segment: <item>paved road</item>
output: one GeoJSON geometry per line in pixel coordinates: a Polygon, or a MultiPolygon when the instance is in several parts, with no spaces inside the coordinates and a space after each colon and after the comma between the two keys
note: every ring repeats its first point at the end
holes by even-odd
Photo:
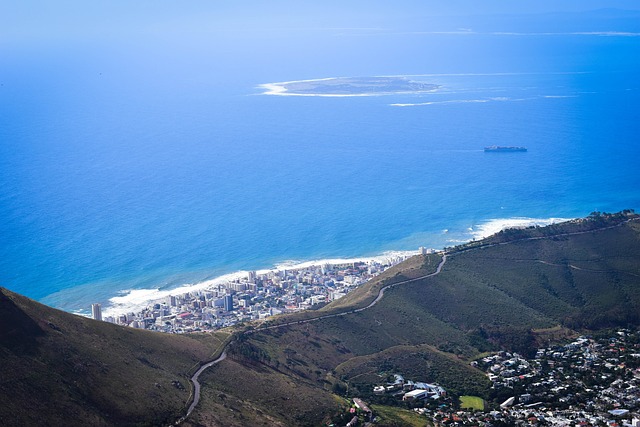
{"type": "Polygon", "coordinates": [[[192,377],[191,380],[194,386],[194,397],[193,401],[189,407],[186,414],[177,421],[174,425],[179,425],[183,423],[189,416],[193,411],[199,402],[200,398],[200,392],[201,386],[198,379],[200,375],[203,371],[216,364],[226,359],[227,355],[226,350],[228,343],[223,350],[222,354],[216,359],[205,364],[200,367],[192,377]]]}
{"type": "MultiPolygon", "coordinates": [[[[242,332],[241,333],[248,334],[282,327],[291,325],[308,323],[318,321],[324,319],[337,317],[364,311],[376,305],[382,298],[386,290],[400,285],[418,281],[430,277],[438,275],[441,271],[447,259],[446,253],[444,253],[441,261],[437,267],[435,272],[415,278],[398,282],[385,286],[379,290],[377,297],[368,305],[358,309],[354,309],[339,313],[330,314],[309,319],[285,323],[253,329],[253,330],[242,332]]],[[[187,411],[186,415],[176,422],[177,426],[186,420],[198,404],[200,399],[200,385],[198,378],[203,371],[227,358],[226,350],[229,344],[227,344],[223,350],[222,354],[216,359],[201,366],[196,373],[192,376],[191,380],[194,386],[194,399],[187,411]]]]}
{"type": "Polygon", "coordinates": [[[270,326],[260,327],[256,328],[250,331],[246,331],[247,334],[257,332],[298,324],[304,324],[330,318],[333,318],[350,314],[361,312],[370,308],[377,304],[382,298],[386,290],[401,285],[422,280],[426,278],[438,275],[441,271],[447,259],[447,254],[443,253],[442,259],[437,267],[435,272],[415,278],[393,283],[385,286],[380,289],[376,298],[368,305],[364,307],[356,309],[353,309],[343,312],[325,315],[308,319],[290,322],[270,326]]]}
{"type": "Polygon", "coordinates": [[[212,366],[227,358],[226,346],[221,355],[216,359],[201,366],[196,373],[192,376],[191,380],[194,385],[194,399],[188,410],[185,418],[189,416],[192,412],[198,403],[200,399],[200,384],[198,380],[199,377],[202,372],[212,366]]]}
{"type": "MultiPolygon", "coordinates": [[[[364,307],[343,312],[325,315],[309,319],[290,322],[275,325],[256,328],[250,331],[240,332],[247,334],[298,324],[303,324],[360,312],[369,309],[377,304],[382,298],[386,290],[401,285],[421,280],[438,275],[441,271],[447,260],[447,256],[451,256],[468,251],[510,244],[523,241],[548,239],[554,237],[560,237],[591,233],[597,231],[614,228],[631,221],[635,221],[637,219],[628,219],[628,220],[618,224],[600,229],[560,234],[549,236],[544,236],[534,237],[473,247],[461,250],[448,254],[444,252],[441,261],[437,267],[435,272],[415,278],[398,282],[385,286],[380,289],[376,298],[368,305],[364,307]]],[[[227,344],[224,349],[220,357],[202,366],[193,376],[191,380],[194,385],[194,400],[190,406],[185,416],[179,420],[176,424],[182,423],[192,412],[198,403],[200,398],[200,385],[198,381],[199,375],[206,369],[220,362],[226,358],[226,351],[229,344],[227,344]]]]}

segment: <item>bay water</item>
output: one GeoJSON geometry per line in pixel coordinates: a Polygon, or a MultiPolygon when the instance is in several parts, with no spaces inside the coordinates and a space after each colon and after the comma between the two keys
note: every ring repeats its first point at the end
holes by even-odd
{"type": "Polygon", "coordinates": [[[269,268],[285,261],[356,257],[426,247],[440,248],[475,238],[483,229],[512,218],[575,218],[594,212],[640,207],[640,117],[639,112],[640,39],[637,34],[561,33],[441,33],[314,28],[288,31],[189,33],[176,37],[144,34],[125,40],[100,38],[4,46],[0,82],[0,285],[64,310],[86,313],[94,301],[108,306],[111,298],[130,294],[131,290],[170,289],[238,271],[269,268]],[[313,78],[398,75],[440,85],[434,93],[352,97],[301,97],[264,95],[260,84],[313,78]],[[527,146],[528,152],[484,153],[488,145],[527,146]]]}

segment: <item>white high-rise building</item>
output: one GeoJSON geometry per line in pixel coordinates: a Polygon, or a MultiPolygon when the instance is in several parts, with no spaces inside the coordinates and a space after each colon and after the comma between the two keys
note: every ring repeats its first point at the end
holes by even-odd
{"type": "Polygon", "coordinates": [[[256,279],[257,276],[255,271],[249,271],[248,274],[248,281],[251,283],[255,283],[256,279]]]}
{"type": "Polygon", "coordinates": [[[95,304],[92,304],[92,318],[96,320],[102,321],[101,304],[97,303],[93,303],[95,304]]]}
{"type": "Polygon", "coordinates": [[[174,307],[177,305],[177,301],[175,296],[171,295],[167,297],[167,302],[166,300],[167,305],[172,306],[170,307],[174,307]]]}

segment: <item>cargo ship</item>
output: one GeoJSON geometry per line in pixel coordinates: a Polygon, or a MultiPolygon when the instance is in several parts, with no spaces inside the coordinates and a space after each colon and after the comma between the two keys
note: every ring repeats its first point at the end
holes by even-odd
{"type": "Polygon", "coordinates": [[[495,146],[488,146],[484,148],[485,153],[486,152],[526,152],[527,148],[526,147],[516,146],[499,146],[493,145],[495,146]]]}

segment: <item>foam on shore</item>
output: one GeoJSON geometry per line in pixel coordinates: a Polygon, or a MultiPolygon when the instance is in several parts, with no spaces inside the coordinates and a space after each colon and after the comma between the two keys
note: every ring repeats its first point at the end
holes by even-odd
{"type": "MultiPolygon", "coordinates": [[[[187,293],[201,291],[242,278],[247,278],[248,271],[239,271],[194,284],[185,284],[176,288],[168,289],[133,289],[120,291],[119,295],[109,299],[109,304],[102,309],[103,316],[115,316],[132,312],[137,313],[151,305],[164,301],[171,295],[179,295],[187,293]]],[[[265,274],[278,271],[303,269],[330,264],[347,264],[357,262],[376,262],[384,264],[398,257],[415,255],[417,251],[390,251],[379,255],[366,257],[322,259],[309,261],[285,261],[269,269],[256,270],[256,274],[265,274]]]]}
{"type": "Polygon", "coordinates": [[[533,226],[544,226],[569,221],[571,218],[535,218],[520,217],[516,218],[490,219],[474,227],[469,230],[474,239],[482,239],[490,236],[508,228],[523,228],[533,226]]]}
{"type": "Polygon", "coordinates": [[[201,291],[220,284],[230,282],[239,278],[246,277],[247,271],[239,271],[233,273],[224,275],[216,278],[193,284],[184,284],[176,288],[168,289],[133,289],[120,291],[118,296],[113,297],[109,299],[109,305],[102,310],[104,316],[115,316],[126,313],[133,312],[138,312],[152,304],[165,300],[168,296],[184,294],[190,292],[201,291]]]}
{"type": "MultiPolygon", "coordinates": [[[[201,291],[239,279],[247,277],[248,271],[238,271],[208,280],[192,284],[185,284],[176,288],[168,289],[138,289],[124,290],[118,295],[109,299],[109,303],[103,309],[103,316],[116,316],[121,314],[133,312],[137,313],[151,305],[164,301],[169,296],[201,291]]],[[[465,243],[472,239],[477,240],[490,236],[504,229],[511,228],[549,225],[570,220],[566,218],[539,218],[518,217],[514,218],[491,219],[470,227],[457,239],[448,240],[453,244],[465,243]]],[[[270,272],[305,269],[330,264],[335,265],[359,262],[377,262],[385,265],[395,258],[415,255],[417,251],[389,251],[378,255],[349,258],[341,258],[321,259],[305,261],[297,260],[284,261],[277,264],[272,268],[257,270],[256,274],[266,274],[270,272]]]]}
{"type": "Polygon", "coordinates": [[[382,264],[390,262],[393,258],[411,256],[416,254],[416,251],[389,251],[380,255],[367,257],[345,258],[326,259],[307,261],[287,261],[277,264],[274,269],[266,270],[261,270],[256,273],[260,274],[264,274],[271,271],[293,270],[309,268],[329,264],[337,265],[338,264],[345,264],[357,262],[377,262],[382,264]]]}

